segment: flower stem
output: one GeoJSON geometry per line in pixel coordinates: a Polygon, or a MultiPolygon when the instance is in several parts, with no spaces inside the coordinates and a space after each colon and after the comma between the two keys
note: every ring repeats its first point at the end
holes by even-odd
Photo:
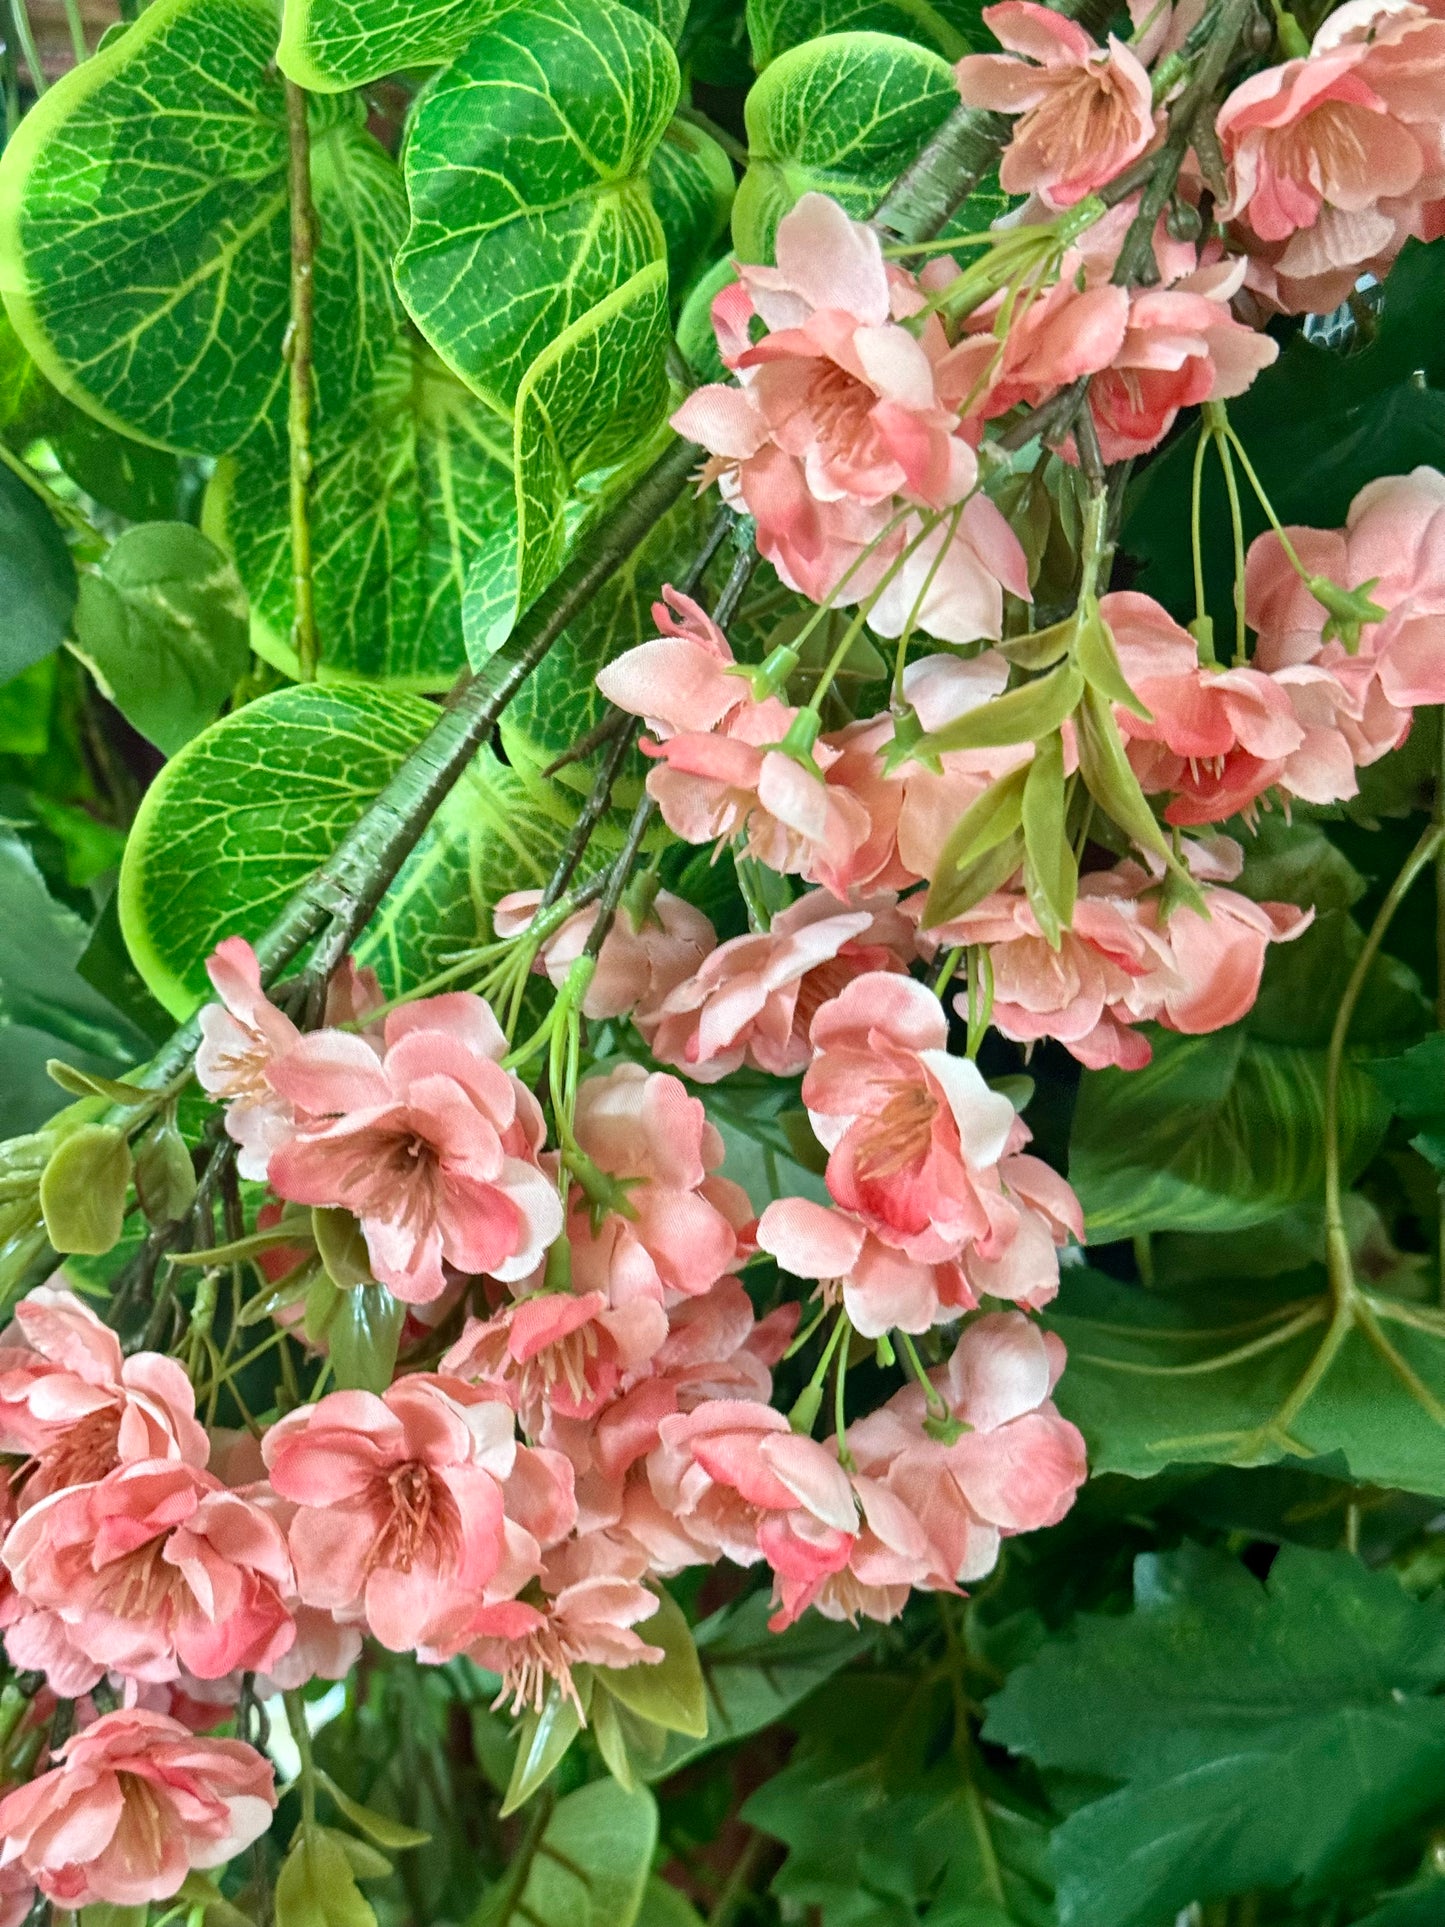
{"type": "Polygon", "coordinates": [[[289,1729],[300,1760],[299,1784],[301,1800],[303,1825],[309,1827],[316,1823],[316,1778],[310,1730],[307,1721],[304,1697],[299,1689],[285,1691],[283,1698],[289,1729]]]}

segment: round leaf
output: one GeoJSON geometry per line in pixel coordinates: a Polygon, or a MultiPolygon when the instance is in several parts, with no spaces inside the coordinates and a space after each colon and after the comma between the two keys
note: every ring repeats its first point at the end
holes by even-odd
{"type": "Polygon", "coordinates": [[[233,567],[203,533],[186,523],[159,522],[128,529],[116,540],[95,572],[82,578],[75,619],[76,649],[125,718],[168,755],[176,752],[213,719],[250,662],[245,594],[233,567]]]}
{"type": "Polygon", "coordinates": [[[748,31],[759,72],[787,50],[820,37],[847,31],[874,31],[915,41],[953,62],[968,52],[993,47],[992,38],[980,30],[979,8],[969,0],[861,0],[748,0],[746,12],[748,31]]]}
{"type": "Polygon", "coordinates": [[[121,1238],[127,1194],[132,1172],[132,1157],[123,1129],[98,1123],[83,1125],[64,1138],[48,1160],[40,1181],[39,1198],[49,1240],[58,1252],[99,1256],[111,1250],[121,1238]]]}

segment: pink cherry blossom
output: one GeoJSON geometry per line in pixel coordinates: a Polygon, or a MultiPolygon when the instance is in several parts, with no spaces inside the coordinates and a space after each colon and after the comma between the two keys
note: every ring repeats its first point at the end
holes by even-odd
{"type": "Polygon", "coordinates": [[[774,1076],[797,1076],[810,1062],[809,1028],[818,1010],[856,976],[869,971],[904,972],[913,951],[913,933],[891,894],[844,905],[824,889],[808,892],[774,918],[769,931],[730,940],[713,951],[690,979],[677,986],[641,1026],[655,1057],[682,1068],[693,1081],[716,1082],[745,1063],[774,1076]]]}
{"type": "MultiPolygon", "coordinates": [[[[716,935],[707,917],[684,900],[662,889],[639,920],[626,903],[622,904],[597,958],[597,967],[581,1007],[584,1015],[593,1020],[611,1019],[654,1008],[671,989],[691,975],[716,944],[716,935]]],[[[543,944],[534,968],[560,987],[591,933],[597,912],[588,906],[567,919],[543,944]]],[[[540,890],[513,892],[499,901],[492,914],[497,936],[512,939],[530,928],[541,896],[540,890]]]]}
{"type": "Polygon", "coordinates": [[[424,1303],[440,1296],[448,1284],[443,1264],[508,1280],[528,1275],[562,1227],[557,1191],[535,1162],[545,1132],[539,1106],[518,1080],[500,1068],[507,1041],[482,998],[458,992],[402,1006],[386,1018],[384,1057],[356,1035],[324,1030],[302,1038],[269,1072],[278,1090],[304,1113],[294,1134],[271,1155],[269,1180],[280,1195],[301,1203],[345,1207],[361,1222],[375,1276],[407,1302],[424,1303]]]}
{"type": "Polygon", "coordinates": [[[496,1387],[513,1403],[532,1437],[544,1435],[548,1413],[579,1419],[592,1419],[617,1389],[625,1375],[645,1365],[666,1336],[667,1316],[656,1299],[639,1295],[614,1306],[604,1291],[538,1291],[512,1302],[485,1321],[472,1319],[443,1362],[445,1370],[468,1382],[496,1387]]]}
{"type": "Polygon", "coordinates": [[[275,1490],[298,1506],[288,1535],[301,1600],[359,1622],[393,1652],[422,1645],[434,1628],[469,1610],[499,1564],[504,1540],[501,1484],[515,1460],[511,1409],[457,1381],[413,1376],[398,1381],[381,1397],[362,1391],[335,1392],[282,1418],[264,1437],[264,1456],[275,1490]]]}
{"type": "Polygon", "coordinates": [[[57,1906],[70,1910],[98,1903],[137,1907],[175,1895],[190,1870],[220,1867],[267,1831],[276,1802],[271,1764],[240,1741],[195,1737],[178,1720],[136,1709],[104,1714],[62,1746],[51,1769],[0,1799],[0,1871],[21,1868],[57,1906]]]}
{"type": "Polygon", "coordinates": [[[984,9],[982,18],[1009,53],[965,56],[954,69],[964,104],[1020,116],[1001,163],[1000,181],[1009,194],[1036,193],[1052,210],[1069,207],[1109,182],[1150,147],[1155,131],[1150,79],[1134,52],[1112,36],[1103,49],[1074,21],[1031,0],[1005,0],[984,9]]]}
{"type": "Polygon", "coordinates": [[[578,1089],[573,1128],[577,1144],[599,1170],[619,1183],[624,1209],[605,1213],[594,1231],[579,1192],[569,1221],[574,1289],[602,1291],[613,1307],[643,1298],[659,1305],[703,1293],[745,1260],[744,1236],[754,1216],[743,1188],[717,1174],[725,1156],[722,1139],[707,1119],[702,1104],[674,1077],[625,1062],[606,1074],[586,1079],[578,1089]]]}
{"type": "Polygon", "coordinates": [[[293,1590],[284,1535],[264,1510],[201,1470],[176,1460],[151,1460],[122,1465],[97,1482],[55,1492],[26,1511],[4,1539],[3,1556],[18,1595],[59,1621],[72,1651],[136,1678],[166,1681],[183,1669],[200,1679],[216,1679],[240,1667],[262,1671],[289,1648],[295,1633],[284,1599],[293,1590]]]}
{"type": "Polygon", "coordinates": [[[71,1291],[48,1284],[31,1291],[16,1307],[13,1322],[0,1336],[0,1451],[21,1454],[34,1462],[22,1494],[27,1505],[57,1489],[98,1479],[121,1463],[166,1457],[204,1467],[210,1442],[194,1415],[194,1391],[179,1362],[154,1352],[139,1352],[125,1360],[117,1337],[71,1291]]]}
{"type": "Polygon", "coordinates": [[[512,1600],[482,1607],[472,1625],[468,1656],[503,1679],[498,1702],[509,1701],[514,1714],[527,1708],[540,1713],[552,1683],[582,1711],[573,1669],[585,1664],[614,1669],[661,1662],[665,1653],[634,1629],[657,1615],[658,1596],[641,1583],[646,1556],[599,1531],[561,1546],[545,1563],[536,1601],[512,1600]]]}
{"type": "MultiPolygon", "coordinates": [[[[745,265],[714,303],[714,323],[724,360],[740,384],[697,389],[673,418],[675,428],[710,450],[706,479],[720,481],[724,499],[756,516],[759,549],[790,585],[818,600],[839,588],[846,570],[887,527],[895,496],[934,510],[961,503],[975,486],[978,464],[956,417],[956,398],[940,390],[937,372],[949,349],[936,315],[912,332],[899,323],[923,304],[906,275],[885,265],[877,235],[822,194],[808,193],[783,218],[776,233],[776,268],[745,265]],[[749,325],[756,315],[768,331],[754,342],[749,325]]],[[[848,587],[850,600],[873,585],[881,570],[866,570],[848,587]]]]}
{"type": "Polygon", "coordinates": [[[236,1166],[244,1178],[264,1181],[269,1154],[288,1137],[292,1124],[292,1107],[269,1082],[268,1068],[299,1041],[300,1033],[294,1023],[269,1000],[261,988],[260,964],[250,944],[238,936],[222,940],[205,965],[220,1002],[206,1005],[198,1015],[201,1037],[195,1060],[196,1079],[207,1093],[226,1101],[226,1130],[240,1148],[236,1166]]]}
{"type": "MultiPolygon", "coordinates": [[[[1272,532],[1252,544],[1246,566],[1247,614],[1259,634],[1255,660],[1288,689],[1312,747],[1328,767],[1369,764],[1405,738],[1415,706],[1445,702],[1445,477],[1423,466],[1404,476],[1383,478],[1367,485],[1353,500],[1343,531],[1292,528],[1287,533],[1307,572],[1321,574],[1346,589],[1364,588],[1369,600],[1386,612],[1384,621],[1365,625],[1353,656],[1339,640],[1323,641],[1328,613],[1306,587],[1272,532]]],[[[1315,801],[1354,793],[1337,774],[1326,797],[1295,788],[1315,801]]]]}

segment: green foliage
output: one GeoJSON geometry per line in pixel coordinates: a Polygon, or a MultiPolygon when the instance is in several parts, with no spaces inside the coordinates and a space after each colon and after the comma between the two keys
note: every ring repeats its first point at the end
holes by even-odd
{"type": "Polygon", "coordinates": [[[1083,1618],[1019,1669],[991,1705],[985,1733],[1045,1766],[1125,1784],[1072,1812],[1054,1836],[1062,1927],[1148,1927],[1189,1903],[1263,1887],[1334,1893],[1383,1869],[1407,1828],[1440,1806],[1435,1783],[1445,1751],[1445,1618],[1438,1605],[1414,1603],[1391,1574],[1373,1574],[1347,1555],[1286,1547],[1279,1552],[1264,1586],[1231,1559],[1186,1548],[1177,1555],[1145,1555],[1136,1567],[1134,1612],[1125,1618],[1083,1618]]]}
{"type": "Polygon", "coordinates": [[[70,552],[52,515],[30,487],[8,469],[0,469],[0,684],[5,683],[58,648],[67,635],[77,592],[76,573],[70,552]]]}
{"type": "Polygon", "coordinates": [[[746,18],[756,65],[760,71],[783,52],[818,37],[850,31],[870,31],[913,40],[953,62],[967,52],[992,47],[992,39],[983,28],[975,0],[944,0],[937,6],[929,0],[748,0],[746,18]]]}
{"type": "MultiPolygon", "coordinates": [[[[1085,1074],[1076,1114],[1069,1173],[1084,1206],[1091,1241],[1105,1241],[1157,1230],[1228,1230],[1255,1224],[1320,1191],[1324,1053],[1261,1043],[1238,1026],[1200,1038],[1152,1030],[1153,1061],[1138,1073],[1109,1069],[1085,1074]]],[[[1349,1176],[1359,1171],[1378,1146],[1388,1115],[1378,1089],[1364,1071],[1347,1065],[1342,1085],[1342,1139],[1349,1176]]]]}
{"type": "Polygon", "coordinates": [[[833,33],[793,48],[772,62],[746,99],[749,164],[735,200],[731,227],[737,255],[744,261],[768,261],[778,221],[802,195],[812,190],[830,195],[855,216],[865,217],[894,177],[958,103],[957,90],[948,63],[936,53],[880,32],[833,33]]]}
{"type": "Polygon", "coordinates": [[[628,1792],[610,1781],[599,1781],[561,1799],[505,1877],[488,1895],[475,1918],[476,1927],[509,1927],[525,1922],[530,1927],[573,1927],[582,1920],[590,1927],[632,1927],[638,1917],[657,1832],[656,1806],[646,1790],[628,1792]]]}
{"type": "Polygon", "coordinates": [[[665,235],[669,284],[674,312],[679,309],[686,291],[709,259],[726,229],[734,195],[734,174],[728,156],[711,136],[686,119],[673,118],[653,154],[649,170],[649,185],[653,204],[665,235]]]}
{"type": "MultiPolygon", "coordinates": [[[[285,106],[274,62],[274,14],[265,0],[158,0],[130,30],[51,89],[26,118],[0,163],[0,292],[24,345],[54,385],[99,420],[167,448],[219,456],[258,436],[274,444],[284,429],[286,385],[282,345],[289,309],[285,106]],[[92,155],[106,155],[105,193],[87,190],[92,155]]],[[[397,338],[402,313],[386,264],[406,224],[400,179],[346,102],[317,111],[311,172],[321,232],[315,272],[317,389],[323,412],[339,412],[369,390],[397,338]]]]}
{"type": "Polygon", "coordinates": [[[107,696],[142,734],[168,754],[174,754],[213,719],[249,664],[247,605],[234,569],[205,536],[185,523],[144,523],[125,531],[106,553],[97,569],[82,578],[75,614],[76,649],[107,696]]]}

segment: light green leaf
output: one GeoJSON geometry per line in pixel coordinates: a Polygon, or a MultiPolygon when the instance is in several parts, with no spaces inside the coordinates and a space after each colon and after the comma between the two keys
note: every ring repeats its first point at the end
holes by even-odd
{"type": "Polygon", "coordinates": [[[571,1694],[565,1694],[554,1679],[548,1685],[541,1711],[528,1709],[522,1718],[516,1755],[501,1810],[503,1818],[525,1804],[549,1778],[573,1744],[583,1727],[583,1715],[571,1694]]]}
{"type": "MultiPolygon", "coordinates": [[[[453,377],[423,343],[399,348],[380,371],[375,389],[344,416],[322,424],[316,439],[312,502],[313,578],[323,678],[361,676],[423,691],[446,689],[464,663],[460,601],[469,566],[489,537],[512,526],[515,517],[510,426],[453,377]]],[[[258,653],[290,676],[298,669],[290,635],[293,613],[288,487],[285,467],[263,448],[222,461],[206,497],[204,527],[234,556],[253,603],[252,642],[258,653]]]]}
{"type": "MultiPolygon", "coordinates": [[[[275,16],[269,0],[156,0],[118,40],[64,77],[39,100],[0,160],[0,289],[20,338],[53,384],[92,415],[145,440],[185,452],[224,454],[258,433],[279,441],[284,432],[287,378],[282,346],[289,313],[289,229],[284,92],[275,67],[275,16]]],[[[370,385],[397,337],[402,317],[387,263],[405,224],[397,170],[346,103],[318,108],[313,125],[312,175],[321,234],[315,265],[316,383],[322,414],[340,412],[370,385]]]]}
{"type": "MultiPolygon", "coordinates": [[[[1323,1052],[1262,1043],[1237,1026],[1204,1037],[1183,1036],[1149,1027],[1154,1059],[1142,1071],[1087,1071],[1080,1089],[1070,1153],[1070,1178],[1083,1203],[1091,1243],[1159,1230],[1225,1230],[1254,1225],[1319,1192],[1323,1182],[1323,1052]]],[[[1378,1144],[1388,1119],[1388,1107],[1378,1088],[1361,1069],[1346,1063],[1341,1085],[1341,1134],[1346,1181],[1361,1169],[1378,1144]]]]}
{"type": "Polygon", "coordinates": [[[510,1871],[483,1901],[473,1927],[633,1927],[637,1921],[657,1837],[657,1811],[652,1795],[644,1790],[629,1793],[609,1778],[585,1786],[560,1801],[539,1838],[523,1850],[529,1857],[510,1871]]]}
{"type": "Polygon", "coordinates": [[[75,969],[90,934],[76,913],[51,897],[28,849],[13,832],[0,832],[0,1136],[33,1129],[60,1106],[61,1095],[47,1074],[47,1062],[57,1058],[82,1071],[113,1075],[150,1054],[148,1039],[75,969]]]}
{"type": "Polygon", "coordinates": [[[652,157],[648,175],[653,204],[665,234],[670,298],[675,313],[698,272],[710,261],[726,228],[735,190],[733,165],[716,140],[686,119],[673,118],[652,157]]]}
{"type": "Polygon", "coordinates": [[[941,729],[921,736],[914,752],[917,758],[959,750],[1009,745],[1037,740],[1053,732],[1071,715],[1085,689],[1081,669],[1071,660],[972,709],[941,729]]]}
{"type": "Polygon", "coordinates": [[[604,1687],[611,1696],[636,1715],[670,1731],[701,1740],[708,1734],[706,1695],[695,1642],[686,1617],[671,1596],[663,1590],[656,1615],[639,1625],[639,1634],[648,1644],[661,1647],[665,1656],[660,1662],[615,1669],[597,1669],[593,1686],[604,1687]]]}
{"type": "Polygon", "coordinates": [[[1137,1561],[1132,1615],[1079,1620],[1016,1671],[991,1706],[986,1734],[1046,1766],[1128,1782],[1121,1791],[1077,1808],[1053,1837],[1063,1927],[1153,1927],[1183,1907],[1259,1888],[1284,1889],[1302,1881],[1301,1897],[1337,1892],[1342,1878],[1358,1881],[1391,1852],[1405,1829],[1434,1810],[1445,1753],[1445,1618],[1438,1605],[1411,1601],[1392,1573],[1372,1573],[1352,1556],[1285,1545],[1262,1585],[1231,1560],[1193,1548],[1137,1561]]]}
{"type": "Polygon", "coordinates": [[[872,31],[917,42],[952,62],[969,52],[993,47],[992,39],[981,26],[978,0],[875,0],[747,0],[747,25],[756,64],[760,72],[781,53],[811,40],[848,31],[872,31]]]}
{"type": "Polygon", "coordinates": [[[1058,1406],[1083,1431],[1093,1472],[1148,1478],[1171,1464],[1264,1464],[1328,1457],[1356,1481],[1445,1497],[1445,1413],[1436,1394],[1445,1380],[1445,1323],[1427,1309],[1377,1295],[1367,1302],[1373,1320],[1352,1322],[1304,1402],[1299,1400],[1329,1335],[1330,1304],[1313,1275],[1234,1286],[1212,1274],[1192,1289],[1147,1291],[1085,1272],[1068,1272],[1060,1303],[1045,1320],[1068,1346],[1069,1363],[1058,1389],[1058,1406]]]}
{"type": "Polygon", "coordinates": [[[39,1185],[39,1200],[50,1242],[58,1252],[103,1256],[120,1240],[133,1162],[124,1131],[115,1126],[87,1122],[63,1138],[47,1162],[39,1185]]]}
{"type": "Polygon", "coordinates": [[[57,649],[67,636],[77,591],[76,573],[70,552],[51,513],[30,487],[8,469],[0,469],[0,683],[6,683],[57,649]]]}
{"type": "MultiPolygon", "coordinates": [[[[234,932],[257,939],[293,892],[321,863],[435,720],[435,709],[418,698],[344,685],[309,685],[273,692],[212,726],[168,764],[146,794],[126,849],[120,888],[120,919],[130,953],[153,993],[173,1015],[184,1017],[209,995],[203,962],[219,939],[234,932]]],[[[389,994],[419,981],[464,945],[490,935],[489,906],[507,890],[543,881],[567,828],[567,804],[529,787],[484,751],[473,763],[403,867],[357,952],[376,967],[389,994]]]]}
{"type": "Polygon", "coordinates": [[[948,61],[910,42],[877,32],[829,33],[776,58],[749,93],[745,106],[750,161],[733,206],[733,238],[739,258],[753,263],[771,260],[777,222],[802,195],[813,190],[830,195],[857,218],[865,218],[885,190],[959,102],[948,61]]]}
{"type": "Polygon", "coordinates": [[[376,1915],[360,1891],[340,1835],[315,1823],[299,1827],[277,1878],[274,1901],[275,1927],[375,1927],[376,1915]]]}
{"type": "Polygon", "coordinates": [[[705,1927],[702,1918],[678,1888],[654,1874],[646,1882],[640,1909],[636,1917],[635,1927],[705,1927]]]}
{"type": "Polygon", "coordinates": [[[323,1771],[319,1773],[320,1782],[348,1820],[382,1848],[398,1851],[426,1845],[431,1836],[358,1802],[344,1792],[328,1774],[323,1771]]]}
{"type": "Polygon", "coordinates": [[[392,1382],[406,1307],[383,1286],[373,1283],[352,1287],[339,1293],[340,1300],[327,1324],[325,1337],[338,1389],[365,1389],[380,1395],[392,1382]]]}
{"type": "Polygon", "coordinates": [[[963,907],[959,885],[960,873],[969,870],[990,853],[1006,843],[1011,849],[1022,827],[1023,800],[1030,772],[1027,765],[992,783],[965,811],[946,838],[924,908],[923,928],[947,921],[963,907]]]}
{"type": "MultiPolygon", "coordinates": [[[[510,415],[530,365],[590,310],[664,257],[663,235],[648,194],[646,169],[672,114],[679,86],[676,59],[660,32],[613,0],[529,0],[501,9],[418,102],[404,156],[412,222],[396,260],[397,286],[420,328],[447,363],[504,416],[510,415]]],[[[621,403],[629,381],[645,392],[656,372],[645,365],[615,373],[621,403]]]]}
{"type": "Polygon", "coordinates": [[[234,568],[201,532],[187,523],[156,522],[127,529],[114,542],[95,571],[82,577],[75,615],[76,649],[106,694],[139,732],[171,756],[211,721],[250,662],[246,600],[234,568]]]}
{"type": "Polygon", "coordinates": [[[148,1221],[156,1227],[178,1221],[189,1208],[196,1195],[197,1182],[189,1148],[174,1122],[162,1120],[138,1139],[134,1147],[135,1168],[134,1175],[137,1197],[148,1221]]]}
{"type": "Polygon", "coordinates": [[[1072,922],[1078,882],[1078,866],[1068,839],[1062,735],[1056,731],[1038,742],[1026,772],[1021,809],[1026,858],[1025,881],[1030,904],[1045,936],[1057,948],[1062,930],[1072,922]]]}

